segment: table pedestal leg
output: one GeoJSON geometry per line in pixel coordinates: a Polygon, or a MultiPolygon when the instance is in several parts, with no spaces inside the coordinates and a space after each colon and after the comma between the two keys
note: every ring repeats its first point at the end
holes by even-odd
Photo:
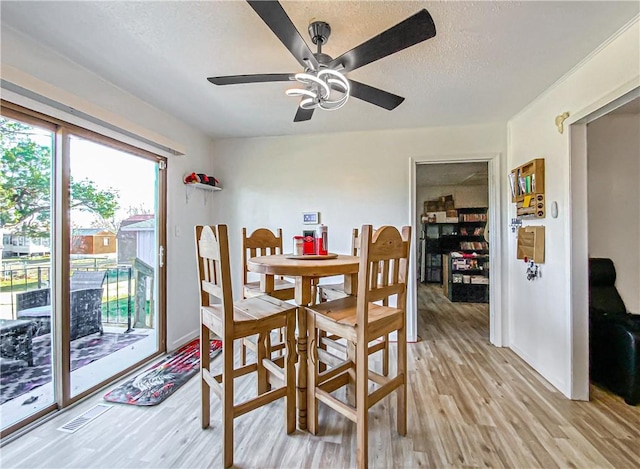
{"type": "Polygon", "coordinates": [[[298,306],[298,360],[297,364],[298,368],[297,372],[298,400],[298,415],[299,427],[302,431],[307,429],[307,324],[306,311],[304,306],[298,306]]]}
{"type": "Polygon", "coordinates": [[[307,323],[305,305],[312,303],[311,291],[313,278],[309,277],[296,277],[295,284],[295,301],[298,306],[298,368],[297,372],[298,400],[298,415],[299,427],[302,431],[307,429],[307,328],[307,323]]]}

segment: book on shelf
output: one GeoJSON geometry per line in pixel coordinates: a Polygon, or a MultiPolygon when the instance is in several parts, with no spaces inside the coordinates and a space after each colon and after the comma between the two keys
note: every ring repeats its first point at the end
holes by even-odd
{"type": "Polygon", "coordinates": [[[459,219],[460,222],[485,222],[487,221],[487,217],[486,213],[468,213],[463,214],[460,214],[459,219]]]}
{"type": "Polygon", "coordinates": [[[488,243],[484,242],[476,242],[466,241],[460,243],[460,249],[463,250],[487,250],[488,248],[488,243]]]}

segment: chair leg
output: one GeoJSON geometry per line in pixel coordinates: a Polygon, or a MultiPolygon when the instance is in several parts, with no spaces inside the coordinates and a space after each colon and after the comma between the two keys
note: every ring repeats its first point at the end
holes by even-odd
{"type": "MultiPolygon", "coordinates": [[[[307,429],[312,435],[317,435],[318,417],[318,403],[316,397],[316,387],[318,376],[318,355],[316,349],[318,347],[315,315],[311,313],[307,313],[307,327],[309,340],[307,360],[308,371],[307,374],[307,429]]],[[[299,365],[304,367],[304,364],[299,365]]]]}
{"type": "MultiPolygon", "coordinates": [[[[346,392],[346,399],[348,404],[356,408],[357,404],[356,379],[356,373],[353,368],[348,370],[349,377],[349,381],[347,385],[346,392]]],[[[346,345],[347,347],[347,359],[351,361],[357,365],[356,350],[356,346],[353,342],[347,341],[346,345]]],[[[368,359],[363,362],[366,364],[368,363],[368,359]]]]}
{"type": "Polygon", "coordinates": [[[356,460],[358,469],[364,469],[368,467],[368,370],[368,342],[365,340],[360,340],[356,346],[356,408],[357,418],[356,422],[357,444],[357,456],[356,460]]]}
{"type": "Polygon", "coordinates": [[[233,465],[233,460],[234,408],[234,393],[233,370],[234,353],[233,340],[223,340],[223,360],[222,383],[222,410],[223,432],[223,464],[226,469],[233,465]]]}
{"type": "Polygon", "coordinates": [[[200,371],[201,389],[201,425],[203,429],[208,428],[210,424],[210,387],[203,377],[204,373],[209,373],[210,365],[209,347],[208,343],[209,339],[209,330],[205,325],[201,324],[200,341],[200,347],[201,367],[200,371]]]}
{"type": "Polygon", "coordinates": [[[259,396],[265,393],[269,390],[267,371],[263,364],[263,359],[267,357],[266,341],[270,332],[265,333],[267,334],[261,333],[258,336],[256,345],[257,375],[257,392],[259,396]]]}
{"type": "Polygon", "coordinates": [[[384,347],[382,351],[383,352],[382,361],[382,372],[383,376],[388,376],[389,372],[389,334],[387,334],[383,337],[384,343],[384,347]]]}
{"type": "Polygon", "coordinates": [[[407,352],[406,329],[406,323],[397,331],[397,376],[403,375],[403,384],[396,389],[397,405],[397,430],[400,435],[405,436],[407,431],[407,414],[406,410],[407,390],[408,377],[407,376],[407,352]]]}
{"type": "Polygon", "coordinates": [[[286,353],[284,363],[285,383],[287,390],[285,399],[286,417],[286,422],[287,434],[294,433],[296,426],[296,399],[297,393],[295,385],[296,384],[295,365],[295,328],[296,320],[295,311],[287,315],[285,343],[286,347],[285,349],[286,353]]]}
{"type": "Polygon", "coordinates": [[[244,338],[240,341],[241,343],[240,352],[240,356],[241,366],[245,366],[246,364],[246,360],[247,348],[245,343],[245,339],[244,338]]]}

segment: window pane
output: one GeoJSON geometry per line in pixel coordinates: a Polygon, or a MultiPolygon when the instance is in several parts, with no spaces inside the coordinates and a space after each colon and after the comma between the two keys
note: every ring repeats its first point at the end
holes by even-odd
{"type": "Polygon", "coordinates": [[[51,267],[50,249],[51,225],[51,174],[54,137],[52,132],[0,116],[0,144],[2,149],[0,172],[0,384],[0,410],[3,430],[55,402],[52,365],[55,359],[53,355],[50,279],[51,267]]]}
{"type": "Polygon", "coordinates": [[[156,218],[158,173],[157,163],[86,139],[70,137],[70,163],[72,207],[70,211],[71,235],[71,276],[70,281],[71,335],[71,396],[77,395],[157,352],[156,278],[157,240],[156,218]]]}

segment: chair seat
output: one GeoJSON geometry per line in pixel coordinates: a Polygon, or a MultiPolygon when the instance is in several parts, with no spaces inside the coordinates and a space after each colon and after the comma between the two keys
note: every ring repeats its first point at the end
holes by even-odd
{"type": "MultiPolygon", "coordinates": [[[[311,307],[307,307],[307,311],[312,312],[317,315],[316,320],[320,323],[323,319],[354,330],[354,335],[345,336],[345,339],[356,342],[355,331],[357,316],[357,297],[353,296],[348,296],[335,300],[318,304],[311,307]]],[[[370,333],[370,340],[377,338],[391,331],[397,330],[398,321],[404,321],[404,312],[397,308],[370,303],[368,313],[368,325],[370,333]]],[[[326,328],[326,321],[324,324],[326,328]]]]}
{"type": "Polygon", "coordinates": [[[318,285],[320,296],[321,299],[329,301],[336,300],[348,296],[344,291],[344,283],[339,283],[335,284],[324,284],[318,285]]]}
{"type": "MultiPolygon", "coordinates": [[[[274,281],[274,285],[275,289],[274,292],[270,292],[270,296],[283,300],[289,300],[294,298],[295,292],[295,286],[293,283],[286,280],[276,278],[274,281]]],[[[260,281],[255,282],[250,282],[244,285],[244,296],[247,298],[260,296],[265,294],[260,287],[260,281]]]]}
{"type": "MultiPolygon", "coordinates": [[[[286,314],[291,311],[295,311],[296,306],[290,304],[276,298],[262,294],[264,295],[245,299],[234,302],[234,319],[236,331],[236,338],[246,337],[257,333],[259,329],[266,327],[276,328],[279,327],[284,327],[286,320],[286,314]]],[[[222,328],[222,320],[224,313],[222,305],[202,306],[203,320],[215,333],[221,334],[222,328]]]]}

